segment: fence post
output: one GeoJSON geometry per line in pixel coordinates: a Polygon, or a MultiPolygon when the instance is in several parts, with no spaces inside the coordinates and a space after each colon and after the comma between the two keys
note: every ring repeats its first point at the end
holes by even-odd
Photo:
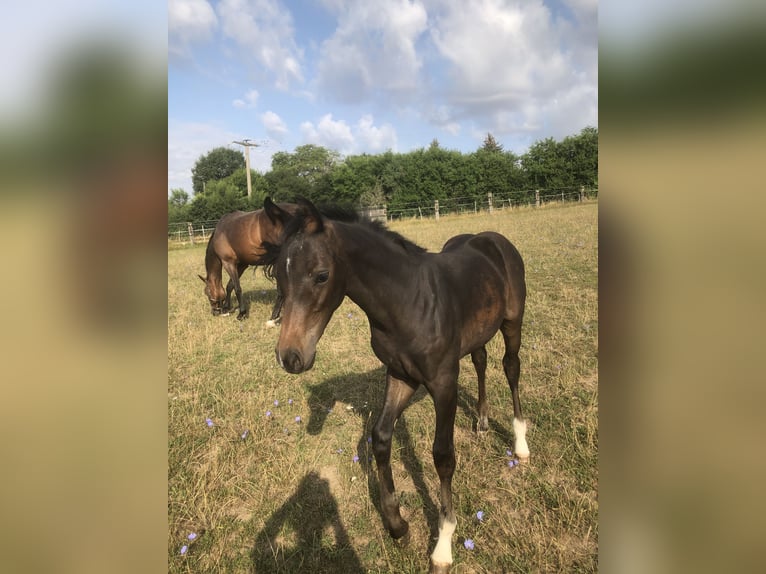
{"type": "Polygon", "coordinates": [[[563,190],[561,194],[562,200],[562,204],[565,200],[564,195],[564,191],[563,190]]]}
{"type": "Polygon", "coordinates": [[[584,195],[585,191],[584,190],[584,186],[581,185],[580,188],[580,196],[579,201],[582,202],[584,201],[584,195]]]}
{"type": "Polygon", "coordinates": [[[187,224],[188,232],[191,244],[194,245],[194,240],[193,227],[191,222],[187,222],[187,224]]]}
{"type": "Polygon", "coordinates": [[[493,200],[493,196],[492,192],[488,192],[487,197],[488,195],[488,203],[489,213],[492,213],[493,211],[493,203],[492,198],[493,200]]]}
{"type": "Polygon", "coordinates": [[[439,203],[438,199],[434,201],[435,218],[438,222],[440,214],[439,211],[439,203]]]}
{"type": "Polygon", "coordinates": [[[536,207],[540,207],[540,191],[541,190],[537,189],[535,191],[535,196],[536,198],[535,203],[536,207]]]}
{"type": "Polygon", "coordinates": [[[202,234],[203,242],[205,239],[205,227],[203,222],[202,227],[202,234]]]}

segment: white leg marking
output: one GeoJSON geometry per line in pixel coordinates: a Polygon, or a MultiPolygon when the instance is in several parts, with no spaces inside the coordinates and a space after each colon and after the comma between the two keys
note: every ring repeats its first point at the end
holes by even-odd
{"type": "Polygon", "coordinates": [[[434,564],[450,565],[453,561],[452,556],[452,536],[456,527],[456,522],[450,522],[445,519],[439,530],[439,537],[435,548],[431,556],[431,559],[434,564]]]}
{"type": "Polygon", "coordinates": [[[526,421],[514,418],[513,423],[513,427],[515,438],[515,445],[514,450],[517,457],[521,459],[529,458],[530,452],[525,437],[527,428],[526,421]]]}

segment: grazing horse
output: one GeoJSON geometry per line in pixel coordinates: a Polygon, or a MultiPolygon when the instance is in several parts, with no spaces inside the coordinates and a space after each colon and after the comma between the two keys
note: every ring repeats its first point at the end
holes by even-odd
{"type": "Polygon", "coordinates": [[[492,232],[460,235],[448,240],[440,253],[430,253],[379,223],[360,218],[327,219],[308,201],[300,198],[298,211],[291,215],[266,198],[264,208],[274,220],[281,220],[285,227],[280,246],[267,245],[267,257],[284,298],[283,319],[276,349],[277,362],[289,373],[301,373],[313,367],[317,344],[331,317],[346,295],[366,313],[370,325],[372,350],[387,368],[384,406],[372,432],[373,448],[378,470],[382,518],[391,536],[396,540],[408,533],[408,523],[402,518],[395,492],[390,461],[394,424],[421,383],[435,402],[436,424],[432,453],[440,484],[439,538],[431,557],[432,572],[448,572],[452,559],[452,536],[456,527],[451,486],[455,463],[453,434],[457,403],[457,382],[460,358],[470,354],[478,376],[478,431],[488,430],[485,378],[487,356],[485,344],[500,330],[506,346],[502,364],[511,390],[514,415],[515,452],[522,463],[529,459],[518,389],[520,369],[519,353],[526,291],[523,260],[514,246],[502,235],[492,232]]]}
{"type": "MultiPolygon", "coordinates": [[[[235,211],[225,215],[218,222],[208,242],[205,260],[206,277],[198,276],[205,284],[204,292],[210,303],[213,315],[219,315],[231,309],[231,294],[233,289],[236,293],[239,309],[238,319],[242,320],[246,317],[247,311],[240,284],[240,277],[248,266],[260,264],[259,258],[265,253],[264,242],[276,243],[283,229],[281,221],[272,219],[262,209],[251,212],[235,211]],[[226,269],[230,279],[224,292],[222,284],[222,269],[226,269]]],[[[277,290],[277,299],[269,323],[272,324],[277,319],[281,306],[282,298],[277,290]]],[[[289,213],[294,213],[297,206],[293,204],[280,204],[280,210],[289,213]]]]}

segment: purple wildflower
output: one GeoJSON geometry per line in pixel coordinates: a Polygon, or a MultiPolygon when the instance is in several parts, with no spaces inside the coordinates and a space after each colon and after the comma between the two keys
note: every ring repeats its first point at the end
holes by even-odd
{"type": "Polygon", "coordinates": [[[474,541],[471,539],[466,539],[464,542],[465,549],[472,550],[475,548],[474,541]]]}
{"type": "Polygon", "coordinates": [[[279,401],[277,400],[275,400],[273,404],[275,405],[273,406],[277,406],[279,405],[279,401]]]}
{"type": "Polygon", "coordinates": [[[507,456],[511,457],[513,456],[513,452],[510,450],[506,450],[506,452],[507,456]]]}
{"type": "Polygon", "coordinates": [[[518,461],[514,459],[509,461],[508,464],[509,467],[512,468],[517,465],[519,464],[518,461]]]}
{"type": "Polygon", "coordinates": [[[483,521],[484,513],[482,510],[479,510],[476,514],[477,519],[481,522],[483,521]]]}
{"type": "Polygon", "coordinates": [[[343,453],[343,449],[342,448],[338,448],[336,452],[339,454],[342,454],[343,453]]]}
{"type": "Polygon", "coordinates": [[[187,536],[188,540],[192,541],[198,537],[197,533],[193,532],[187,536]]]}
{"type": "Polygon", "coordinates": [[[301,421],[301,417],[300,416],[296,416],[295,418],[295,422],[298,423],[302,422],[301,421]]]}
{"type": "Polygon", "coordinates": [[[359,457],[358,455],[354,455],[352,460],[353,460],[354,463],[357,463],[359,461],[359,457]]]}
{"type": "Polygon", "coordinates": [[[372,437],[370,436],[368,436],[367,441],[368,443],[372,443],[372,437]]]}
{"type": "Polygon", "coordinates": [[[182,555],[185,555],[188,550],[188,546],[187,545],[183,545],[180,551],[181,556],[182,555]]]}
{"type": "Polygon", "coordinates": [[[249,430],[250,429],[246,429],[241,435],[241,438],[244,440],[248,436],[249,430]]]}
{"type": "Polygon", "coordinates": [[[271,417],[272,415],[272,411],[268,410],[266,412],[266,417],[271,417]]]}
{"type": "Polygon", "coordinates": [[[293,399],[291,398],[289,399],[288,400],[288,404],[291,405],[293,404],[293,399]]]}
{"type": "Polygon", "coordinates": [[[206,418],[206,423],[208,427],[212,427],[214,426],[214,422],[209,418],[206,418]]]}

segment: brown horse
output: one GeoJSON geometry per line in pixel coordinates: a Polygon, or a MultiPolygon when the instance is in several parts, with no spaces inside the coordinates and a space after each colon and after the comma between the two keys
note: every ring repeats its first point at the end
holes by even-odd
{"type": "MultiPolygon", "coordinates": [[[[209,240],[205,257],[206,277],[198,275],[205,284],[204,292],[210,303],[213,315],[219,315],[229,311],[231,307],[231,294],[234,290],[237,297],[239,309],[238,319],[243,320],[247,315],[247,310],[240,286],[240,277],[249,265],[259,265],[259,258],[265,253],[264,242],[277,243],[283,229],[281,221],[271,219],[263,209],[250,212],[235,211],[225,215],[219,220],[209,240]],[[230,278],[225,290],[222,284],[222,269],[226,270],[230,278]]],[[[275,321],[279,315],[282,299],[278,291],[270,322],[275,321]]],[[[297,206],[293,204],[282,203],[279,208],[287,213],[294,213],[297,206]]]]}
{"type": "Polygon", "coordinates": [[[378,469],[381,507],[384,523],[393,538],[398,539],[408,533],[408,523],[402,518],[395,494],[390,458],[394,424],[419,386],[424,385],[434,401],[436,420],[432,456],[440,481],[439,539],[431,556],[432,571],[447,572],[452,562],[451,540],[456,527],[451,486],[455,466],[454,427],[457,403],[457,382],[460,359],[470,353],[478,378],[478,431],[488,430],[485,378],[487,360],[486,343],[500,330],[506,347],[502,363],[511,391],[514,416],[515,452],[521,462],[530,458],[518,389],[520,369],[519,352],[526,293],[524,265],[518,250],[502,235],[492,232],[460,235],[448,240],[440,253],[430,253],[380,224],[364,219],[326,219],[310,202],[300,199],[297,213],[290,215],[266,198],[264,207],[274,220],[281,220],[286,227],[279,246],[268,245],[264,262],[272,263],[279,290],[284,296],[283,320],[276,349],[277,362],[289,373],[301,373],[313,367],[317,344],[334,312],[347,295],[369,318],[372,349],[387,368],[384,407],[372,431],[373,449],[378,469]]]}

